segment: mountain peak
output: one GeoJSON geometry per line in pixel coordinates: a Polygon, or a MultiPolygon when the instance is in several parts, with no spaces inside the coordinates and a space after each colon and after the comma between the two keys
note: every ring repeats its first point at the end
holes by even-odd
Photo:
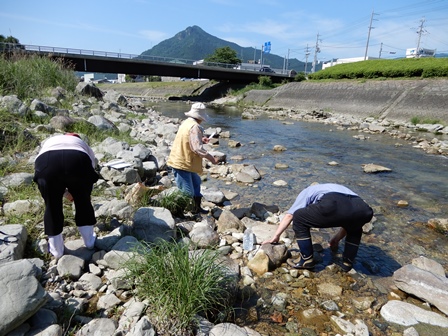
{"type": "MultiPolygon", "coordinates": [[[[257,62],[261,57],[261,50],[256,50],[252,47],[242,47],[232,42],[223,40],[219,38],[209,34],[197,25],[193,25],[178,33],[173,37],[165,40],[156,45],[152,48],[142,52],[141,56],[154,56],[192,60],[201,60],[214,53],[217,48],[229,47],[237,52],[237,57],[241,59],[244,63],[254,61],[254,54],[257,62]]],[[[282,69],[284,64],[284,58],[273,54],[263,54],[264,64],[267,64],[276,69],[282,69]]],[[[288,70],[293,69],[298,72],[304,71],[304,63],[295,59],[290,59],[288,70]]]]}

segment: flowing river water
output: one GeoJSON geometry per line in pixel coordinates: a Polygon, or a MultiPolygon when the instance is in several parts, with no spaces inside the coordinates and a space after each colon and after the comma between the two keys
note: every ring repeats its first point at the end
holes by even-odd
{"type": "MultiPolygon", "coordinates": [[[[426,222],[433,218],[448,218],[448,158],[440,155],[429,155],[409,141],[394,138],[386,134],[367,134],[354,130],[340,129],[336,126],[313,122],[273,119],[266,115],[254,120],[241,119],[242,109],[235,107],[207,108],[210,118],[203,128],[219,128],[230,133],[230,139],[240,142],[242,146],[234,148],[228,145],[228,139],[221,138],[216,150],[226,154],[228,164],[238,163],[253,164],[262,174],[261,180],[249,185],[208,177],[203,186],[232,191],[240,195],[230,202],[238,208],[249,207],[255,202],[279,206],[281,213],[288,209],[300,191],[314,182],[322,183],[329,182],[346,185],[361,196],[374,210],[376,220],[371,231],[363,236],[354,268],[361,277],[356,282],[367,284],[371,279],[380,285],[397,270],[421,255],[441,263],[448,274],[448,236],[429,228],[426,222]],[[363,171],[363,165],[372,163],[390,168],[391,172],[368,174],[363,171]],[[287,181],[287,186],[279,187],[272,185],[277,180],[287,181]],[[276,144],[286,147],[286,151],[278,152],[272,150],[276,144]],[[398,207],[399,200],[407,201],[409,205],[405,207],[398,207]],[[276,164],[283,164],[288,168],[276,169],[276,164]],[[359,135],[364,135],[367,140],[359,140],[359,135]],[[333,160],[339,165],[329,165],[333,160]]],[[[273,279],[259,277],[256,293],[242,303],[237,324],[250,326],[264,335],[285,335],[300,326],[304,335],[330,335],[333,328],[328,326],[328,317],[301,324],[300,310],[319,304],[319,295],[311,298],[302,292],[302,279],[291,285],[283,279],[283,271],[279,268],[273,272],[273,279]],[[274,293],[287,292],[289,305],[279,316],[277,310],[268,305],[253,316],[253,308],[258,306],[258,298],[263,298],[266,303],[274,293]],[[316,332],[301,328],[306,325],[311,326],[316,332]],[[278,315],[284,323],[278,323],[278,315]],[[287,315],[287,322],[282,318],[287,315]]],[[[313,242],[324,246],[314,271],[318,285],[330,276],[332,282],[351,287],[350,277],[345,278],[324,271],[325,267],[336,261],[326,245],[335,228],[312,233],[313,242]]],[[[183,120],[190,105],[178,102],[152,104],[155,110],[166,116],[183,120]]],[[[371,319],[368,314],[357,315],[352,312],[349,316],[357,316],[366,322],[372,335],[395,335],[394,331],[403,332],[400,328],[387,331],[380,321],[371,319]]],[[[340,304],[350,308],[351,301],[359,296],[375,296],[379,293],[372,284],[359,292],[355,289],[346,291],[340,304]]],[[[438,334],[442,331],[419,329],[422,336],[438,334]]],[[[386,300],[387,289],[377,298],[379,303],[386,300]]],[[[413,134],[418,137],[425,136],[431,139],[435,135],[423,134],[413,134]]],[[[312,291],[315,285],[308,283],[307,288],[312,291]]]]}
{"type": "MultiPolygon", "coordinates": [[[[217,127],[230,132],[230,138],[240,142],[243,146],[234,148],[228,147],[226,139],[220,139],[220,145],[215,149],[226,154],[228,163],[242,163],[253,164],[264,176],[251,186],[235,183],[229,184],[222,180],[210,178],[203,185],[237,192],[239,197],[231,202],[247,208],[254,202],[278,205],[282,212],[287,210],[301,190],[314,182],[343,184],[355,191],[374,209],[377,220],[371,233],[364,235],[357,260],[356,269],[370,275],[375,268],[374,276],[390,276],[397,269],[419,256],[425,256],[441,263],[448,271],[448,237],[429,228],[426,224],[430,218],[448,218],[448,158],[440,155],[430,155],[415,147],[408,141],[397,139],[385,134],[366,134],[367,140],[359,140],[353,136],[359,135],[359,131],[340,130],[335,126],[314,122],[289,121],[272,119],[266,116],[253,120],[241,119],[242,110],[235,107],[207,108],[210,119],[203,127],[217,127]],[[391,172],[368,174],[363,171],[362,165],[372,163],[391,168],[391,172]],[[275,180],[284,180],[289,184],[285,187],[272,186],[275,180]],[[287,151],[277,152],[272,149],[276,144],[286,147],[287,151]],[[241,154],[245,160],[235,162],[230,158],[241,154]],[[403,199],[410,204],[406,207],[400,207],[396,204],[403,199]],[[277,163],[287,164],[288,168],[275,169],[277,163]],[[369,261],[371,267],[363,267],[362,260],[369,261]],[[338,165],[328,165],[332,161],[336,161],[338,165]]],[[[188,106],[184,103],[156,103],[154,108],[163,115],[183,119],[188,106]]]]}

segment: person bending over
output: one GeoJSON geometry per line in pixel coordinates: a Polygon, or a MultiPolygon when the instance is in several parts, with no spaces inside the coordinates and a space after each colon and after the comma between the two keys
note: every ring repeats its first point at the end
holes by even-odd
{"type": "Polygon", "coordinates": [[[94,232],[94,227],[96,220],[93,207],[91,203],[91,194],[93,185],[99,178],[95,170],[96,164],[95,156],[91,148],[76,133],[69,133],[62,135],[58,135],[48,138],[43,144],[35,162],[35,168],[34,179],[45,202],[44,223],[44,233],[48,235],[49,251],[57,260],[64,254],[64,244],[62,234],[64,224],[63,203],[63,196],[75,203],[75,221],[86,247],[90,249],[94,247],[96,236],[94,232]]]}
{"type": "Polygon", "coordinates": [[[330,240],[330,247],[333,251],[337,250],[339,241],[346,236],[341,267],[345,272],[351,270],[358,250],[361,239],[363,225],[371,221],[373,215],[373,211],[370,206],[366,203],[354,192],[348,188],[342,185],[330,183],[311,185],[300,192],[293,204],[281,221],[273,237],[269,240],[264,241],[262,244],[275,243],[279,241],[281,235],[292,221],[294,231],[300,251],[299,258],[295,260],[289,259],[287,261],[288,265],[298,269],[310,269],[314,267],[315,263],[313,257],[313,249],[310,228],[321,228],[340,227],[340,229],[330,240]]]}

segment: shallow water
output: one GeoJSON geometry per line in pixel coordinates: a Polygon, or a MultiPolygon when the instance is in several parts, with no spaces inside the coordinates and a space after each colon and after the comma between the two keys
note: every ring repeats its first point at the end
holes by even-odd
{"type": "MultiPolygon", "coordinates": [[[[247,208],[254,202],[278,205],[282,211],[287,210],[301,190],[314,182],[324,183],[329,182],[345,185],[360,195],[374,209],[377,220],[371,233],[364,235],[355,267],[357,271],[380,276],[389,276],[402,265],[409,263],[414,258],[422,255],[440,262],[448,271],[448,237],[429,229],[425,224],[430,218],[448,218],[448,159],[442,156],[428,155],[408,142],[385,135],[365,135],[368,140],[359,140],[353,137],[361,133],[357,131],[339,130],[334,126],[311,122],[275,120],[264,117],[254,120],[243,120],[239,108],[207,109],[210,119],[203,127],[220,127],[225,131],[230,131],[231,139],[238,141],[243,145],[237,148],[228,148],[226,139],[220,139],[220,145],[216,150],[226,153],[228,163],[241,163],[254,164],[264,177],[251,186],[210,179],[204,182],[204,186],[230,190],[238,193],[239,197],[231,202],[247,208]],[[388,173],[368,174],[363,172],[362,165],[370,162],[393,169],[388,173]],[[276,187],[271,184],[277,180],[283,180],[288,183],[288,187],[276,187]],[[282,145],[288,149],[283,152],[273,152],[274,145],[282,145]],[[403,208],[396,206],[399,200],[406,200],[410,206],[403,208]],[[287,169],[274,169],[277,163],[288,164],[287,169]],[[232,161],[231,156],[242,155],[245,159],[241,161],[232,161]],[[334,166],[328,165],[334,160],[340,165],[334,166]]],[[[166,116],[184,118],[184,113],[189,107],[184,103],[159,103],[153,107],[166,116]]],[[[323,265],[330,262],[328,253],[323,253],[323,265]]],[[[315,241],[328,237],[331,232],[323,232],[315,241]]]]}

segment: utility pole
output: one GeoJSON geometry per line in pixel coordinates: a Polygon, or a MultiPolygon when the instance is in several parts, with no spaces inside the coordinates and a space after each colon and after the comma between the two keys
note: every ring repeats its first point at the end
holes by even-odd
{"type": "Polygon", "coordinates": [[[286,74],[288,73],[289,64],[290,50],[288,47],[288,52],[285,66],[286,74]]]}
{"type": "Polygon", "coordinates": [[[425,20],[425,18],[422,18],[420,21],[421,23],[419,28],[417,32],[418,34],[418,40],[416,52],[416,58],[420,58],[420,46],[421,36],[423,32],[423,27],[425,20]]]}
{"type": "Polygon", "coordinates": [[[254,64],[256,64],[256,53],[257,49],[255,46],[254,51],[254,56],[253,61],[254,59],[254,64]]]}
{"type": "Polygon", "coordinates": [[[371,15],[369,27],[368,34],[367,42],[366,47],[364,59],[365,61],[367,58],[368,48],[369,44],[371,29],[375,28],[373,27],[372,26],[373,16],[379,14],[374,13],[373,9],[371,15]]]}
{"type": "Polygon", "coordinates": [[[381,57],[383,43],[381,42],[380,46],[379,55],[379,60],[381,57]]]}
{"type": "Polygon", "coordinates": [[[310,54],[308,44],[307,45],[305,55],[306,59],[305,57],[305,66],[304,73],[306,76],[307,72],[307,69],[308,57],[310,54]]]}
{"type": "Polygon", "coordinates": [[[314,58],[312,66],[312,71],[310,72],[314,73],[315,71],[316,66],[317,62],[317,53],[321,52],[320,51],[319,44],[319,33],[317,34],[315,50],[314,54],[314,58]]]}

